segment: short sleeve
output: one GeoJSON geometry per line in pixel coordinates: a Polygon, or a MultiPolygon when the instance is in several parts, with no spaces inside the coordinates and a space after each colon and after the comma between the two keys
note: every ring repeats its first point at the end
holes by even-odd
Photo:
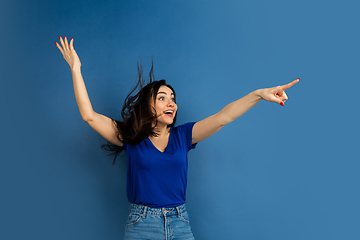
{"type": "Polygon", "coordinates": [[[196,122],[191,122],[181,125],[178,127],[180,131],[181,131],[184,136],[186,140],[186,144],[188,149],[188,151],[195,148],[197,144],[198,143],[193,144],[191,143],[192,141],[192,131],[193,127],[196,122]]]}

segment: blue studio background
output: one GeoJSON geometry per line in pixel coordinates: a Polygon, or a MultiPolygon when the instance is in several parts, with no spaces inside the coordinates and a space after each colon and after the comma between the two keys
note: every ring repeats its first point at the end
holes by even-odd
{"type": "Polygon", "coordinates": [[[257,89],[287,83],[299,77],[301,81],[287,92],[289,99],[283,108],[275,103],[261,102],[243,116],[200,144],[189,153],[189,177],[187,195],[187,205],[196,239],[300,240],[321,239],[360,239],[359,146],[359,24],[359,1],[293,0],[172,1],[104,0],[99,1],[71,0],[56,1],[48,0],[2,0],[0,5],[1,47],[1,92],[0,239],[8,240],[19,239],[122,239],[129,204],[126,198],[126,162],[119,158],[113,167],[112,160],[99,148],[104,141],[81,118],[74,98],[70,70],[54,43],[60,35],[75,39],[74,45],[82,62],[82,71],[94,110],[113,118],[118,118],[125,97],[135,83],[137,75],[136,62],[142,60],[145,74],[150,70],[153,55],[155,76],[158,80],[164,78],[176,89],[179,109],[178,124],[200,120],[218,111],[227,104],[257,89]]]}

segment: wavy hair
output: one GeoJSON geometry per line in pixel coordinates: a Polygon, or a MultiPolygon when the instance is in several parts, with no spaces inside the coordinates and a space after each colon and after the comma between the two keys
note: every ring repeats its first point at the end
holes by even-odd
{"type": "MultiPolygon", "coordinates": [[[[137,83],[124,100],[124,104],[121,113],[122,121],[112,119],[117,129],[117,137],[122,143],[133,145],[137,145],[149,136],[158,136],[154,129],[157,124],[157,114],[155,108],[151,106],[151,100],[155,103],[158,90],[162,86],[168,86],[173,92],[176,100],[175,90],[163,80],[156,81],[154,80],[153,63],[152,64],[148,80],[144,79],[142,72],[142,65],[138,63],[138,79],[137,83]]],[[[117,157],[124,149],[109,142],[106,144],[102,145],[102,148],[110,152],[109,156],[114,156],[113,165],[117,157]]],[[[168,125],[169,128],[175,125],[177,115],[176,113],[172,124],[168,125]]]]}

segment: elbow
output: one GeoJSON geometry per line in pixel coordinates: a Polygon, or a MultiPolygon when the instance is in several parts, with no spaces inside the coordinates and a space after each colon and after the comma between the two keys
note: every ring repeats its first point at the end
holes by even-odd
{"type": "Polygon", "coordinates": [[[94,112],[80,112],[81,116],[84,121],[88,123],[89,122],[93,121],[95,113],[94,115],[94,112]]]}
{"type": "Polygon", "coordinates": [[[87,115],[81,115],[83,120],[84,121],[88,123],[92,121],[93,119],[91,116],[87,115]]]}
{"type": "Polygon", "coordinates": [[[87,123],[91,121],[91,118],[83,116],[83,118],[82,116],[83,121],[87,122],[87,123]]]}

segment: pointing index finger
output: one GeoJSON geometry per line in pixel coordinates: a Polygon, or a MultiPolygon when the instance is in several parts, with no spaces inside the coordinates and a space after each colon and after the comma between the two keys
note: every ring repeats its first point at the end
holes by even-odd
{"type": "Polygon", "coordinates": [[[289,83],[282,86],[281,87],[283,91],[284,89],[284,91],[288,89],[294,85],[299,82],[300,78],[297,78],[297,79],[289,83]]]}

